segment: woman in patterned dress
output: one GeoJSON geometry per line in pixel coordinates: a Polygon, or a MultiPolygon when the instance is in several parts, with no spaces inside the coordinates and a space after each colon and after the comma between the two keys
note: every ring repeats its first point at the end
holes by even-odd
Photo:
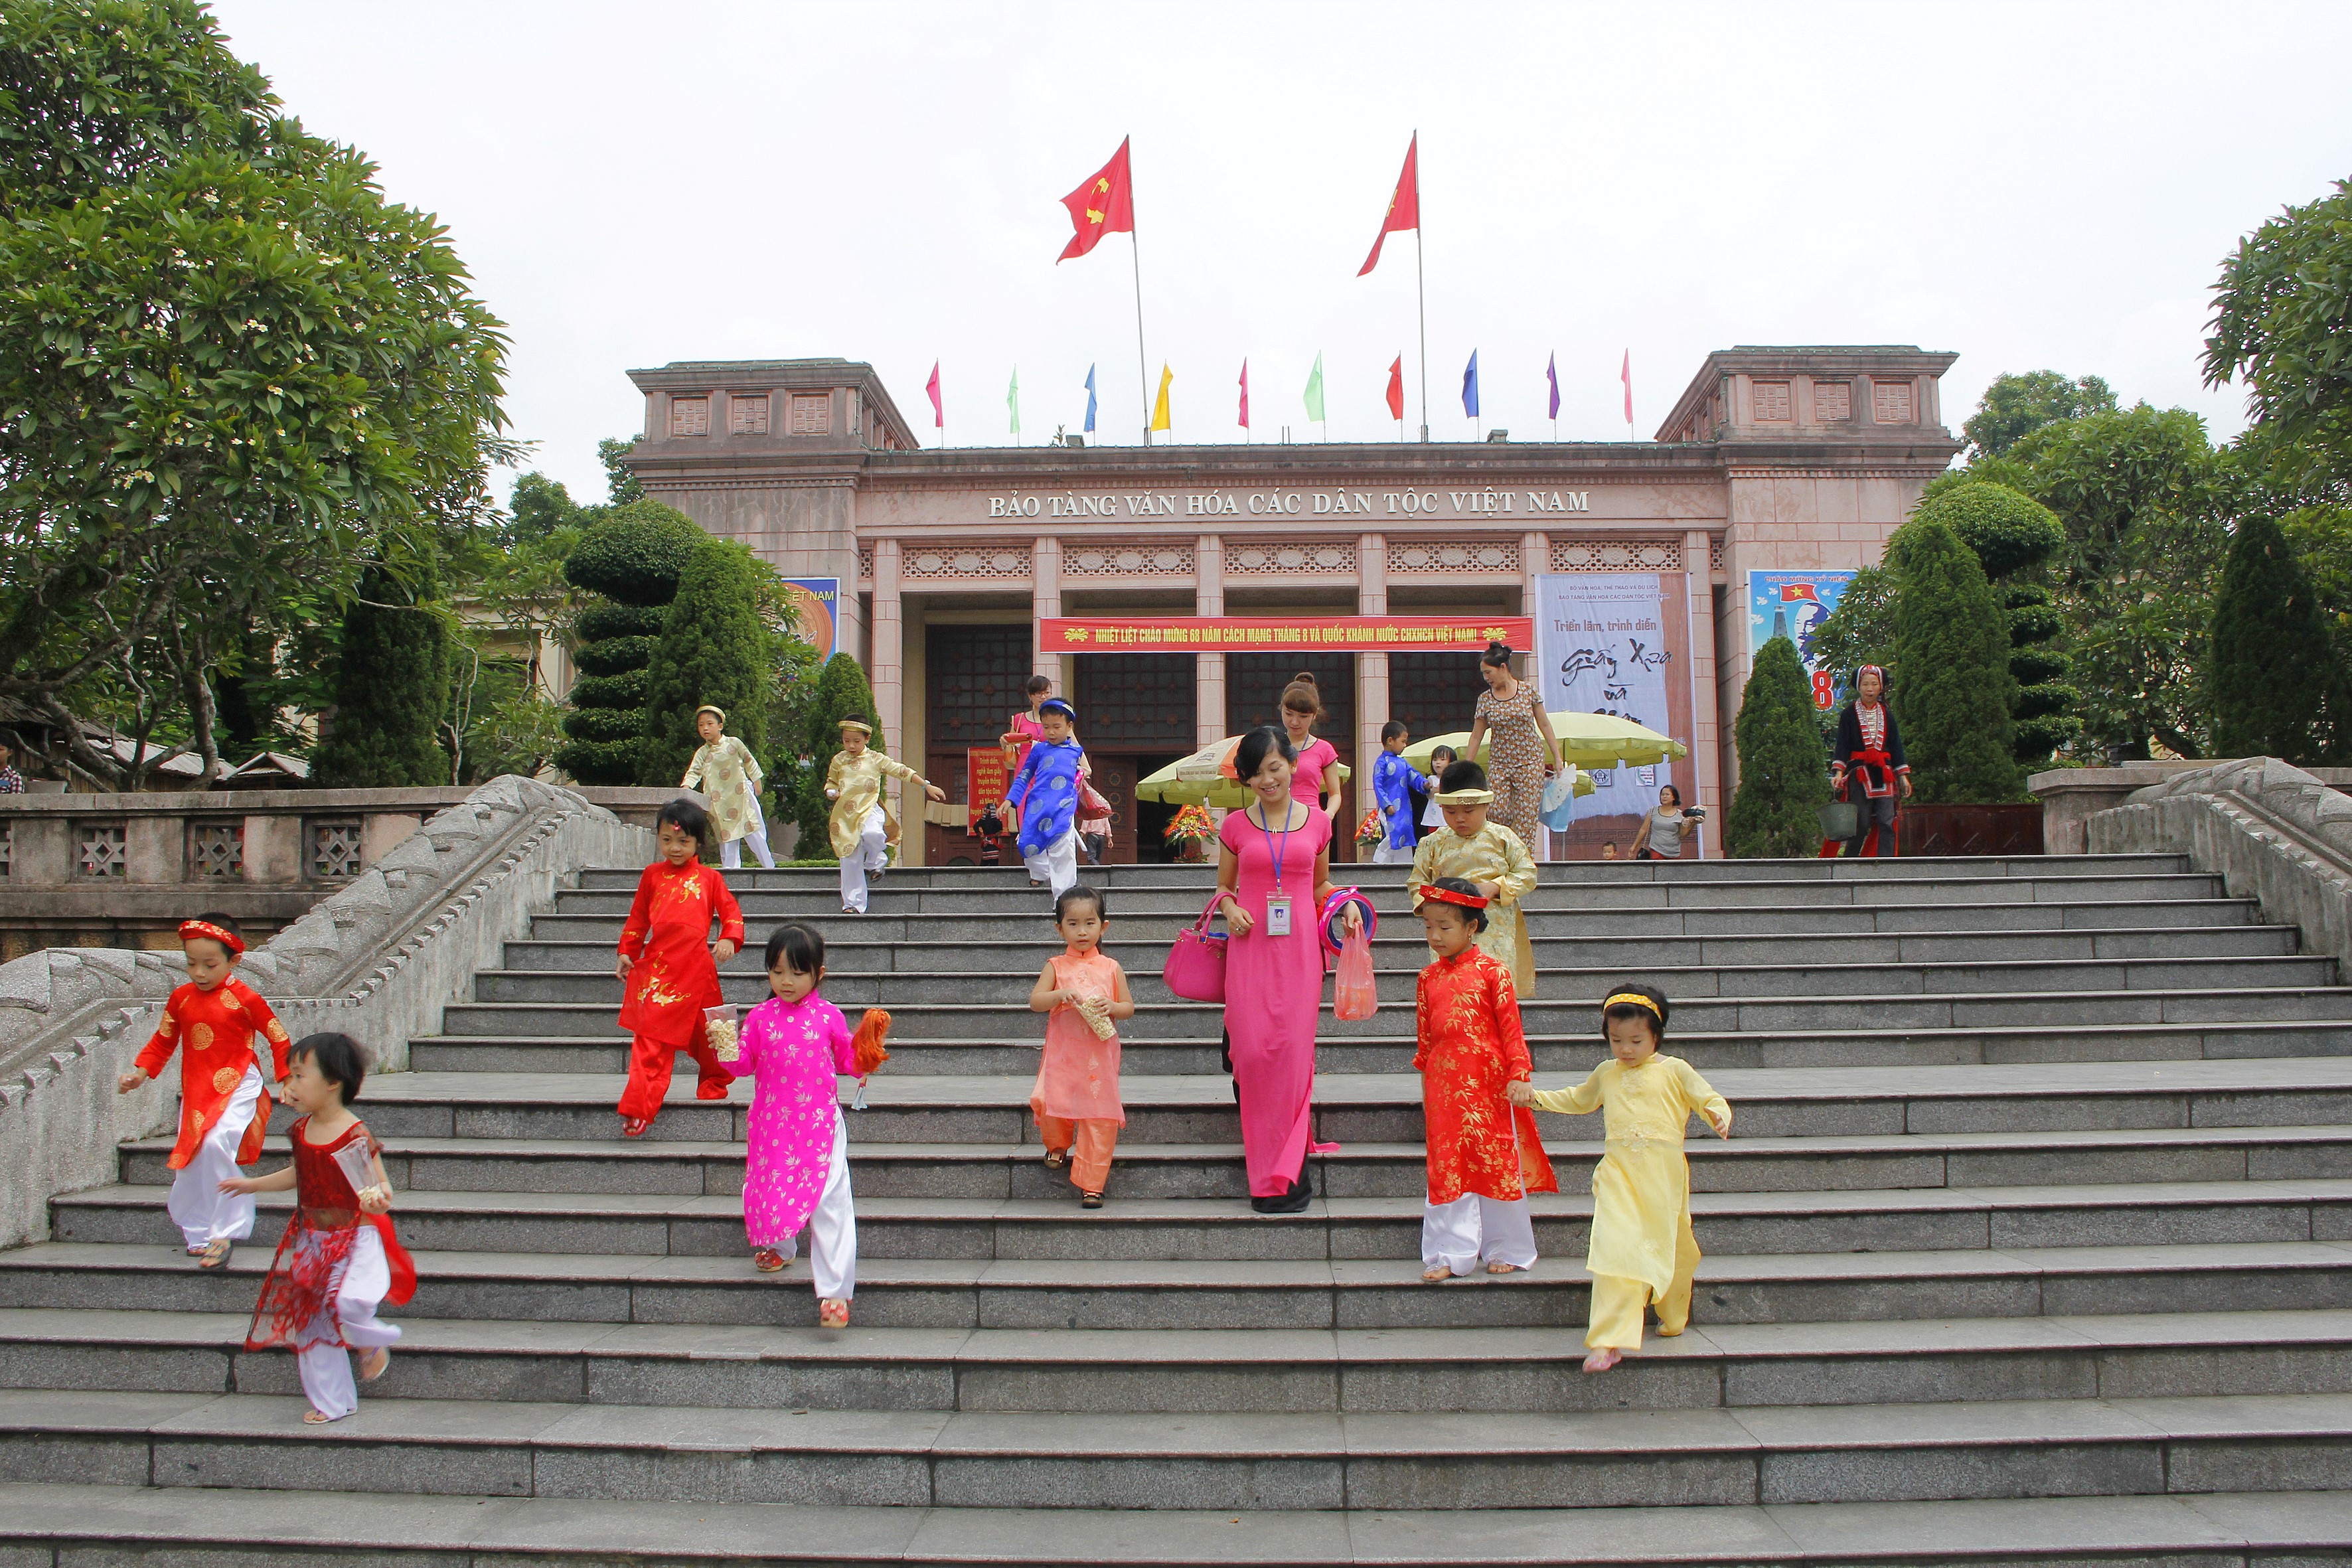
{"type": "Polygon", "coordinates": [[[1478,698],[1465,757],[1476,761],[1482,739],[1490,742],[1485,766],[1493,797],[1489,819],[1517,833],[1534,858],[1542,858],[1538,819],[1545,780],[1553,770],[1559,747],[1537,691],[1511,674],[1512,649],[1506,644],[1494,641],[1481,657],[1481,672],[1489,686],[1478,698]]]}

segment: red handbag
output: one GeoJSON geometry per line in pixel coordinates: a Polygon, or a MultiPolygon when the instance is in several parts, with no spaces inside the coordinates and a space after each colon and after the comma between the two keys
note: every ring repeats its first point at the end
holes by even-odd
{"type": "Polygon", "coordinates": [[[1163,966],[1163,980],[1173,994],[1192,1001],[1221,1004],[1226,999],[1225,976],[1228,936],[1209,930],[1223,895],[1222,889],[1213,897],[1193,926],[1180,931],[1163,966]]]}

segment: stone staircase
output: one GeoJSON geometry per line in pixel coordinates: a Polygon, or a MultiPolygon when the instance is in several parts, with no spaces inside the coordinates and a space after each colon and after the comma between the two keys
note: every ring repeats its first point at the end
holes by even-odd
{"type": "Polygon", "coordinates": [[[610,956],[635,870],[588,873],[366,1097],[423,1278],[393,1369],[349,1422],[306,1430],[291,1357],[238,1349],[282,1205],[224,1274],[201,1274],[171,1245],[162,1140],[125,1147],[120,1184],[56,1201],[52,1241],[0,1255],[0,1563],[2299,1563],[2343,1560],[2352,1523],[2351,1054],[2352,989],[2254,906],[2168,857],[1556,866],[1529,906],[1541,982],[1525,1014],[1540,1082],[1573,1080],[1600,1058],[1596,1001],[1620,977],[1655,981],[1676,1001],[1673,1041],[1738,1107],[1738,1137],[1690,1143],[1702,1268],[1692,1330],[1598,1379],[1580,1373],[1592,1120],[1545,1119],[1565,1194],[1536,1200],[1544,1260],[1531,1275],[1424,1286],[1417,1278],[1422,1152],[1409,1000],[1423,955],[1396,869],[1360,868],[1385,914],[1379,1016],[1324,1027],[1315,1205],[1296,1217],[1249,1213],[1215,1009],[1171,1001],[1156,977],[1168,941],[1206,896],[1202,871],[1129,867],[1109,872],[1111,942],[1146,1006],[1125,1032],[1129,1124],[1101,1212],[1042,1166],[1024,1106],[1041,1028],[1024,999],[1053,940],[1043,899],[1014,871],[893,871],[864,920],[844,917],[823,873],[738,873],[755,949],[727,970],[730,999],[764,996],[756,944],[782,918],[812,918],[830,941],[828,997],[896,1015],[893,1059],[850,1124],[862,1248],[854,1327],[820,1331],[804,1268],[755,1277],[740,1228],[742,1105],[697,1104],[688,1068],[652,1136],[625,1143],[612,1110],[623,1059],[610,956]]]}

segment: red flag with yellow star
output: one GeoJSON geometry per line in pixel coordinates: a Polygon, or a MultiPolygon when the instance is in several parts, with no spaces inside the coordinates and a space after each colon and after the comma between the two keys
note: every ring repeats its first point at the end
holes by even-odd
{"type": "Polygon", "coordinates": [[[1128,140],[1124,140],[1113,157],[1100,171],[1063,199],[1074,225],[1075,234],[1056,261],[1089,253],[1106,233],[1134,231],[1128,140]]]}
{"type": "Polygon", "coordinates": [[[1399,181],[1370,255],[1360,271],[1359,277],[1370,273],[1379,262],[1386,236],[1392,232],[1417,230],[1419,226],[1417,174],[1417,131],[1410,142],[1399,181]]]}

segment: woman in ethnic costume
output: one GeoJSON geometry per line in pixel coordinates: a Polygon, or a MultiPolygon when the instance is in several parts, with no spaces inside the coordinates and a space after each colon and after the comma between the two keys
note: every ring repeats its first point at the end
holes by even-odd
{"type": "MultiPolygon", "coordinates": [[[[1883,668],[1864,666],[1856,675],[1856,695],[1841,714],[1832,770],[1833,793],[1858,806],[1856,835],[1844,843],[1843,853],[1851,857],[1893,855],[1896,852],[1897,798],[1909,799],[1913,787],[1898,726],[1884,698],[1886,681],[1883,668]]],[[[1824,843],[1822,857],[1836,855],[1836,840],[1824,843]]]]}

